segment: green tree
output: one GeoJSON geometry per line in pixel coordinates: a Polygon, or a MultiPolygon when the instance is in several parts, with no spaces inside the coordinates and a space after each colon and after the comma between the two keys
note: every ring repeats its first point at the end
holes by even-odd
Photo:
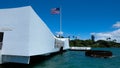
{"type": "Polygon", "coordinates": [[[91,35],[91,39],[94,43],[95,40],[95,36],[93,35],[91,35]]]}

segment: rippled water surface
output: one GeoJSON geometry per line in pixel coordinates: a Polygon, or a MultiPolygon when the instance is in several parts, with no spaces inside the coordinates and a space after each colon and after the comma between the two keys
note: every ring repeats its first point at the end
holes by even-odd
{"type": "Polygon", "coordinates": [[[105,58],[107,59],[103,58],[97,58],[89,57],[85,56],[85,51],[67,51],[62,54],[58,54],[50,57],[47,57],[46,59],[38,61],[37,63],[33,63],[28,65],[18,64],[8,64],[0,65],[0,68],[120,68],[120,48],[93,48],[96,50],[108,50],[113,52],[113,57],[111,58],[105,58]]]}

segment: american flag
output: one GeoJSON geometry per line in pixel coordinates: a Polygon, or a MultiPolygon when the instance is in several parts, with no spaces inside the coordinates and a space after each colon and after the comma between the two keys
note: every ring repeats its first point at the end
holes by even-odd
{"type": "Polygon", "coordinates": [[[51,14],[60,14],[60,8],[52,8],[51,10],[51,14]]]}

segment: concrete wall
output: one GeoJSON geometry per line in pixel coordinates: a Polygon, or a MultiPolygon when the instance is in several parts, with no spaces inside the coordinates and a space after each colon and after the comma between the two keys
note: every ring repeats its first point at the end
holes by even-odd
{"type": "Polygon", "coordinates": [[[31,11],[31,17],[30,21],[31,19],[30,24],[30,31],[29,35],[30,33],[29,40],[30,38],[29,45],[29,54],[30,56],[35,55],[39,55],[48,53],[53,52],[56,50],[59,50],[54,48],[54,43],[55,41],[54,36],[43,21],[39,18],[37,14],[32,10],[31,11]]]}
{"type": "Polygon", "coordinates": [[[29,33],[29,27],[30,15],[29,8],[31,7],[22,7],[22,8],[6,9],[1,9],[0,12],[0,23],[1,21],[0,26],[0,32],[4,32],[3,43],[2,50],[2,54],[5,55],[21,55],[25,56],[28,55],[28,49],[29,33]]]}

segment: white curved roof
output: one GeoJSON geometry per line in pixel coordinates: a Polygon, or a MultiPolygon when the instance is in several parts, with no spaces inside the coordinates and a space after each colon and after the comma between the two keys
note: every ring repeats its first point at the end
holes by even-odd
{"type": "Polygon", "coordinates": [[[41,19],[35,12],[32,8],[31,6],[27,6],[25,7],[14,8],[6,9],[0,9],[0,32],[4,32],[4,36],[3,43],[2,52],[3,54],[12,55],[24,55],[22,56],[35,55],[42,54],[52,51],[54,44],[54,36],[46,25],[41,19]],[[49,44],[50,46],[50,47],[48,46],[49,44]]]}

